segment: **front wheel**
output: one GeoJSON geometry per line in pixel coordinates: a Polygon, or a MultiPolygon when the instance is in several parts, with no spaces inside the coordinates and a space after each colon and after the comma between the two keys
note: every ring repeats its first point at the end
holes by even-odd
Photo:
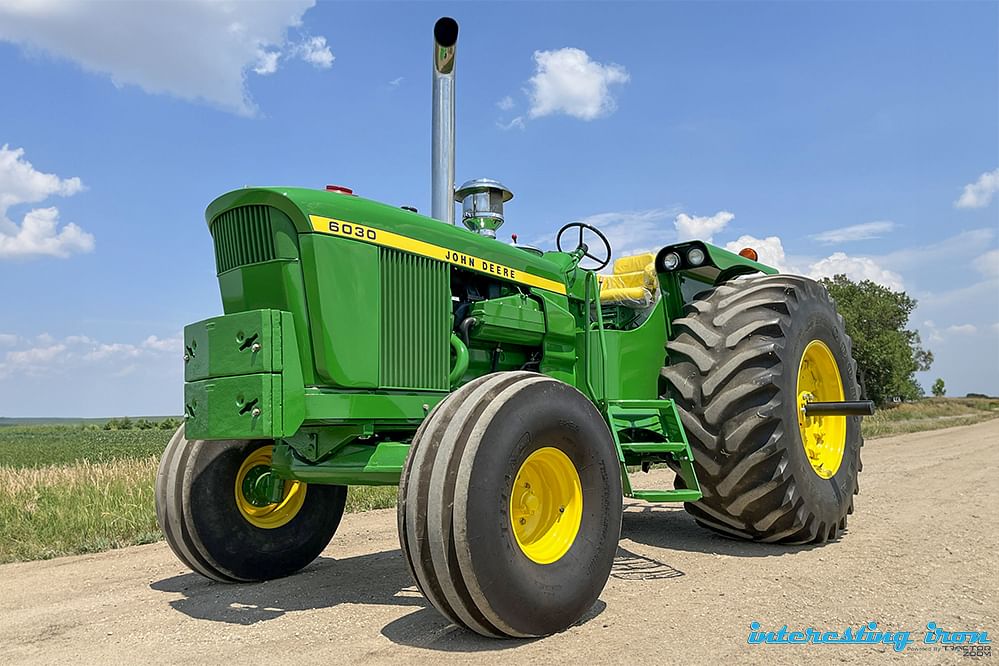
{"type": "Polygon", "coordinates": [[[447,618],[482,635],[494,637],[528,637],[549,635],[569,627],[594,604],[609,576],[620,533],[622,510],[620,469],[609,429],[594,405],[573,387],[543,375],[526,372],[502,372],[480,378],[457,390],[435,408],[414,438],[401,482],[398,507],[401,545],[421,592],[447,618]]]}
{"type": "Polygon", "coordinates": [[[209,578],[224,582],[268,580],[289,575],[312,562],[330,541],[338,526],[344,510],[347,490],[344,486],[310,485],[296,481],[285,481],[281,499],[275,503],[265,492],[264,476],[270,473],[272,443],[267,441],[219,441],[187,440],[183,424],[176,432],[163,453],[156,480],[155,493],[157,519],[169,545],[178,558],[193,570],[209,578]]]}

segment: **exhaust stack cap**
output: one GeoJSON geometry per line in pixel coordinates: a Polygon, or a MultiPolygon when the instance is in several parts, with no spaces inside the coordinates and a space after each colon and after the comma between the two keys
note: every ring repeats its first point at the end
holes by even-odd
{"type": "Polygon", "coordinates": [[[434,26],[433,81],[432,96],[431,216],[449,224],[454,224],[455,144],[455,63],[458,23],[450,17],[441,17],[434,26]]]}
{"type": "Polygon", "coordinates": [[[484,236],[495,238],[497,229],[504,223],[503,204],[513,198],[513,193],[498,181],[486,178],[482,178],[467,181],[456,190],[455,200],[462,203],[463,210],[462,221],[468,229],[484,236]]]}

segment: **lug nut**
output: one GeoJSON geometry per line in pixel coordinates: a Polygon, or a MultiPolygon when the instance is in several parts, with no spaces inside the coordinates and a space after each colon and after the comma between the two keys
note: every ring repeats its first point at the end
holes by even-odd
{"type": "Polygon", "coordinates": [[[262,349],[262,345],[259,343],[254,343],[251,347],[251,352],[255,352],[254,353],[258,352],[262,349]]]}
{"type": "Polygon", "coordinates": [[[258,417],[260,416],[262,412],[261,412],[260,408],[254,408],[251,412],[251,416],[254,417],[258,417]]]}

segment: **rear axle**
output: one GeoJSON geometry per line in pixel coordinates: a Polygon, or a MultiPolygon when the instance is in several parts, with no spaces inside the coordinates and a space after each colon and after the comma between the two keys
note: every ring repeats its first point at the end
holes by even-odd
{"type": "Polygon", "coordinates": [[[805,417],[836,416],[872,416],[875,412],[875,407],[873,401],[867,400],[859,401],[812,402],[805,404],[803,408],[805,417]]]}

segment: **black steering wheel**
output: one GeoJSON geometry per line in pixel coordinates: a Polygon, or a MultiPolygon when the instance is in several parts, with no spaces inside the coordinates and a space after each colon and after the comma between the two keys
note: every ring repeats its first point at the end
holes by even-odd
{"type": "Polygon", "coordinates": [[[557,234],[556,243],[558,251],[563,252],[567,252],[563,248],[561,242],[564,233],[571,229],[575,228],[579,228],[578,238],[578,242],[573,252],[577,252],[581,251],[580,262],[583,258],[587,258],[598,264],[593,267],[580,266],[587,270],[597,271],[605,267],[609,264],[612,253],[610,243],[601,231],[595,227],[585,223],[579,222],[570,222],[562,227],[557,234]],[[584,243],[584,232],[587,230],[593,232],[599,239],[602,243],[605,251],[599,254],[603,257],[594,255],[590,253],[588,244],[584,243]]]}

